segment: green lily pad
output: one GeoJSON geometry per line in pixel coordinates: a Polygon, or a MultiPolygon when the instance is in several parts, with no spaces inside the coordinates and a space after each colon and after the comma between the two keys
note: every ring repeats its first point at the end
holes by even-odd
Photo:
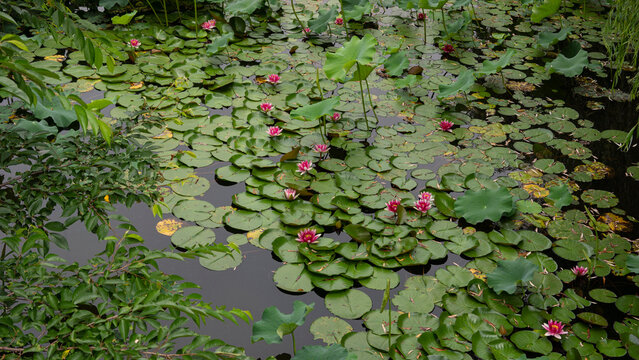
{"type": "Polygon", "coordinates": [[[352,326],[340,318],[323,316],[313,321],[310,327],[310,331],[313,335],[315,340],[321,340],[328,344],[339,344],[343,336],[349,333],[353,330],[352,326]]]}
{"type": "Polygon", "coordinates": [[[517,289],[517,285],[520,281],[525,284],[532,279],[534,274],[539,271],[537,265],[523,258],[518,258],[515,260],[510,261],[506,260],[498,262],[498,267],[491,273],[487,274],[487,284],[497,292],[498,294],[505,291],[510,294],[514,294],[515,290],[517,289]]]}
{"type": "Polygon", "coordinates": [[[302,293],[311,291],[314,287],[311,281],[311,277],[310,272],[307,271],[304,264],[285,264],[276,270],[273,278],[277,287],[284,290],[296,293],[302,293]]]}
{"type": "Polygon", "coordinates": [[[504,216],[510,216],[516,209],[513,202],[513,197],[506,188],[500,188],[496,189],[484,189],[477,191],[468,191],[455,202],[455,212],[460,216],[466,219],[469,223],[474,224],[487,220],[497,222],[504,216]]]}
{"type": "Polygon", "coordinates": [[[171,241],[174,246],[181,248],[186,249],[198,246],[211,244],[215,242],[216,236],[212,230],[197,226],[187,226],[179,229],[171,236],[171,241]]]}
{"type": "Polygon", "coordinates": [[[326,295],[325,300],[326,308],[335,315],[347,319],[356,319],[362,316],[372,308],[372,301],[366,293],[356,289],[348,289],[348,290],[337,292],[332,292],[326,295]]]}
{"type": "Polygon", "coordinates": [[[335,360],[357,360],[361,358],[356,356],[356,355],[349,353],[345,348],[338,344],[333,344],[325,347],[313,345],[314,346],[305,346],[300,350],[297,353],[291,360],[324,360],[328,359],[335,360]]]}

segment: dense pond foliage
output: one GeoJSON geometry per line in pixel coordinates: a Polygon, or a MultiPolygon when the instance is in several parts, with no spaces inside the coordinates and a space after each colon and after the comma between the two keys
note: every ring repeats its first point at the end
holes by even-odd
{"type": "Polygon", "coordinates": [[[277,343],[291,339],[293,359],[570,359],[639,358],[639,245],[637,241],[639,158],[635,147],[638,37],[634,30],[639,10],[631,1],[549,0],[369,0],[315,1],[245,0],[185,2],[102,0],[85,3],[58,4],[54,1],[10,1],[0,12],[0,149],[0,232],[4,233],[0,263],[0,355],[4,358],[142,358],[249,359],[242,349],[197,333],[195,325],[208,318],[253,321],[253,340],[277,343]],[[273,275],[273,286],[289,294],[316,292],[324,304],[294,303],[293,310],[269,306],[262,315],[218,306],[188,289],[196,285],[158,270],[157,259],[197,258],[204,271],[228,271],[242,265],[244,252],[257,247],[282,262],[273,275]],[[106,248],[86,265],[64,263],[50,248],[68,246],[63,231],[78,220],[99,237],[106,248]],[[116,214],[114,204],[148,203],[170,250],[146,249],[133,223],[116,214]],[[309,331],[326,345],[296,348],[294,334],[311,310],[322,305],[332,314],[314,320],[309,331]],[[238,183],[242,191],[231,195],[220,188],[238,183]],[[384,299],[380,308],[373,308],[373,296],[384,299]],[[447,265],[427,274],[431,263],[447,265]],[[412,275],[402,280],[400,270],[412,275]]]}

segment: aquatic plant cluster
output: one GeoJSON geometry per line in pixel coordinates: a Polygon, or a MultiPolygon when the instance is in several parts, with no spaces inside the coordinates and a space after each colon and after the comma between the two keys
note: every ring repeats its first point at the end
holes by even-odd
{"type": "MultiPolygon", "coordinates": [[[[98,89],[113,105],[106,117],[116,123],[134,115],[156,119],[131,129],[155,150],[163,179],[154,211],[166,214],[174,229],[164,232],[176,248],[200,251],[199,263],[207,269],[221,271],[241,266],[243,247],[251,246],[270,251],[283,263],[273,274],[274,286],[291,293],[319,292],[332,316],[315,319],[310,331],[328,346],[303,348],[294,359],[524,359],[639,358],[639,295],[639,257],[634,239],[637,205],[616,193],[639,178],[636,152],[624,154],[613,145],[623,142],[634,119],[612,121],[633,105],[625,87],[613,91],[606,87],[610,70],[601,33],[609,8],[593,2],[544,0],[515,2],[506,0],[342,1],[231,1],[223,7],[195,8],[195,15],[164,13],[167,21],[124,15],[113,17],[113,28],[102,30],[112,40],[112,64],[98,69],[85,63],[86,51],[65,52],[71,43],[66,37],[21,41],[28,51],[21,56],[59,76],[46,82],[80,93],[98,89]],[[244,191],[233,195],[228,206],[216,206],[200,198],[211,190],[213,180],[221,185],[244,184],[244,191]],[[384,291],[387,302],[375,310],[368,290],[384,291]],[[431,266],[455,256],[464,260],[427,273],[431,266]],[[234,232],[222,247],[215,230],[220,227],[234,232]],[[401,282],[401,268],[416,274],[401,282]],[[215,168],[215,179],[203,175],[207,168],[215,168]],[[346,320],[362,320],[360,330],[346,320]],[[609,146],[616,152],[611,156],[603,151],[609,146]],[[402,287],[392,298],[389,289],[402,287]]],[[[299,327],[314,306],[296,303],[290,316],[270,307],[254,325],[253,340],[276,343],[299,327]]]]}

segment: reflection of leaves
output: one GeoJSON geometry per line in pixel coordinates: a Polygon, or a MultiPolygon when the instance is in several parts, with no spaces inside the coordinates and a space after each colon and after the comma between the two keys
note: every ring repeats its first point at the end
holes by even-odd
{"type": "Polygon", "coordinates": [[[284,335],[292,333],[296,328],[304,323],[306,315],[314,308],[314,303],[308,305],[300,301],[295,301],[293,305],[293,312],[289,314],[284,314],[274,306],[269,307],[264,310],[261,320],[254,323],[253,328],[253,334],[251,338],[252,342],[263,340],[269,344],[280,343],[284,335]]]}
{"type": "Polygon", "coordinates": [[[516,260],[508,261],[498,261],[498,267],[492,272],[487,275],[487,284],[499,294],[504,291],[510,294],[514,293],[517,287],[518,282],[526,283],[532,279],[535,272],[538,271],[538,266],[531,262],[523,258],[517,258],[516,260]]]}

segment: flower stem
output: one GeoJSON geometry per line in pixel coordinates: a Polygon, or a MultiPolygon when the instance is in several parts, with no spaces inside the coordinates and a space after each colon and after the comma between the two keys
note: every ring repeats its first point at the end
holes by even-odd
{"type": "Polygon", "coordinates": [[[293,354],[295,357],[296,353],[296,347],[294,332],[291,333],[292,338],[293,348],[293,354]]]}
{"type": "Polygon", "coordinates": [[[426,19],[426,15],[424,11],[424,9],[421,9],[423,17],[423,24],[424,40],[424,44],[428,43],[427,42],[427,32],[426,19]]]}
{"type": "Polygon", "coordinates": [[[299,18],[294,5],[294,1],[292,0],[291,1],[291,7],[294,15],[297,20],[302,31],[304,30],[304,26],[300,19],[299,18]]]}
{"type": "MultiPolygon", "coordinates": [[[[322,116],[321,118],[320,116],[320,135],[322,136],[322,140],[326,143],[327,133],[326,125],[327,121],[326,120],[326,116],[322,116]],[[326,139],[323,133],[322,135],[322,126],[323,128],[325,135],[326,133],[326,139]]],[[[319,68],[316,67],[316,82],[320,96],[321,100],[324,100],[323,93],[323,91],[320,84],[319,73],[319,68]]]]}
{"type": "Polygon", "coordinates": [[[194,4],[195,22],[195,30],[196,40],[198,36],[198,27],[199,27],[197,11],[197,0],[194,0],[194,4]]]}

